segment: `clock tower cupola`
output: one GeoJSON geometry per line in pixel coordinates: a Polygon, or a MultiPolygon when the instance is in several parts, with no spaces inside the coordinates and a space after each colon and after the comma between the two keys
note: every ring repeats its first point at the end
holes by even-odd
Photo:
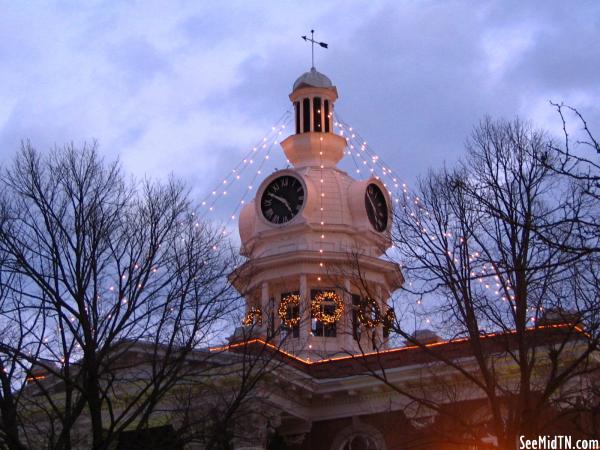
{"type": "Polygon", "coordinates": [[[295,81],[292,92],[289,97],[293,104],[295,121],[295,135],[285,140],[282,145],[287,158],[296,168],[308,165],[323,165],[327,167],[334,167],[343,157],[346,140],[333,132],[333,113],[334,103],[338,97],[337,90],[328,77],[318,71],[313,67],[310,71],[303,74],[295,81]]]}
{"type": "Polygon", "coordinates": [[[403,278],[398,266],[381,258],[390,243],[390,234],[392,205],[388,190],[378,178],[355,180],[337,166],[345,153],[347,140],[334,132],[333,106],[338,98],[338,91],[329,78],[313,67],[295,80],[290,97],[293,107],[295,132],[280,143],[291,167],[271,173],[259,186],[254,200],[245,205],[240,214],[241,253],[248,260],[233,273],[232,282],[246,299],[246,318],[244,322],[252,332],[281,345],[295,355],[313,360],[385,347],[387,340],[385,321],[394,314],[388,305],[389,296],[403,284],[403,278]]]}

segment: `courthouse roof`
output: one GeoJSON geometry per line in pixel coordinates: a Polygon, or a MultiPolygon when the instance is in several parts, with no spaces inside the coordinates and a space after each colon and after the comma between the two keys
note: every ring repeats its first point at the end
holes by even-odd
{"type": "MultiPolygon", "coordinates": [[[[371,371],[396,368],[462,358],[473,356],[472,348],[468,338],[461,338],[420,345],[412,345],[359,354],[341,356],[318,360],[310,360],[298,357],[271,343],[260,338],[256,338],[211,350],[220,351],[226,350],[237,351],[241,350],[259,352],[267,350],[283,362],[295,367],[317,379],[348,377],[371,371]]],[[[571,324],[553,324],[526,329],[527,344],[530,348],[560,343],[570,340],[574,342],[588,339],[587,334],[578,326],[571,324]]],[[[501,354],[517,348],[518,344],[517,336],[515,332],[508,331],[499,333],[490,333],[480,336],[480,341],[486,354],[501,354]]]]}

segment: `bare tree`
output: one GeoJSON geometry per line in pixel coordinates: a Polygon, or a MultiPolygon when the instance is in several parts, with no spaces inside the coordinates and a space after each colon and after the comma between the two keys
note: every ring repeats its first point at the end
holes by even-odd
{"type": "Polygon", "coordinates": [[[19,394],[26,382],[26,368],[23,364],[28,365],[22,354],[28,353],[25,343],[32,327],[19,325],[24,322],[21,310],[22,305],[20,296],[14,296],[15,284],[19,281],[18,277],[7,268],[7,256],[3,251],[0,255],[0,313],[2,318],[0,328],[0,418],[1,422],[0,433],[0,442],[10,449],[23,449],[20,438],[18,402],[19,404],[19,394]],[[10,320],[4,320],[7,316],[10,320]]]}
{"type": "MultiPolygon", "coordinates": [[[[580,296],[587,298],[588,303],[597,303],[600,291],[600,167],[599,159],[600,145],[583,114],[578,109],[568,105],[549,102],[556,110],[561,122],[564,140],[558,144],[551,143],[550,152],[555,155],[554,164],[549,164],[546,160],[542,161],[552,171],[570,183],[579,200],[586,206],[571,217],[566,217],[564,222],[578,231],[581,238],[570,245],[566,250],[583,256],[583,262],[572,273],[571,282],[580,296]]],[[[592,394],[583,399],[577,399],[571,402],[574,419],[584,429],[591,430],[594,436],[598,435],[600,428],[600,387],[596,379],[589,387],[592,394]]]]}
{"type": "Polygon", "coordinates": [[[519,120],[511,122],[486,118],[475,129],[467,144],[467,155],[457,168],[432,172],[420,180],[417,191],[404,193],[396,210],[392,239],[407,280],[401,304],[411,295],[426,309],[428,329],[435,327],[447,339],[461,339],[460,347],[468,346],[468,351],[460,354],[429,346],[413,332],[414,327],[397,307],[393,330],[410,344],[419,346],[424,356],[423,389],[391,383],[387,377],[383,358],[368,359],[368,370],[401,395],[444,418],[456,435],[458,429],[475,442],[487,433],[492,434],[501,448],[514,448],[520,435],[534,436],[550,429],[574,403],[580,402],[594,391],[590,385],[598,376],[597,354],[600,337],[600,316],[597,247],[597,204],[581,193],[585,187],[591,193],[592,184],[574,183],[564,162],[566,152],[544,133],[519,120]],[[475,393],[487,401],[459,427],[461,419],[448,405],[464,401],[475,393]],[[507,366],[515,367],[516,375],[507,373],[507,366]],[[471,357],[474,364],[465,364],[464,355],[471,357]],[[436,385],[435,393],[425,385],[436,385]]]}
{"type": "Polygon", "coordinates": [[[9,448],[37,447],[68,448],[86,441],[94,449],[109,448],[124,429],[144,429],[151,424],[160,403],[181,378],[208,364],[189,364],[188,357],[198,348],[212,343],[226,325],[227,315],[239,300],[225,278],[235,260],[221,233],[199,221],[183,185],[171,178],[165,183],[127,181],[117,163],[104,164],[93,145],[79,150],[71,145],[43,156],[26,143],[12,164],[1,176],[0,254],[2,258],[1,358],[2,362],[1,437],[9,448]],[[19,387],[27,379],[25,389],[19,387]]]}
{"type": "MultiPolygon", "coordinates": [[[[253,327],[248,327],[232,349],[229,345],[223,348],[227,351],[220,354],[222,359],[220,364],[214,364],[211,373],[214,377],[203,385],[201,398],[207,411],[202,414],[193,414],[186,417],[189,430],[188,437],[190,441],[199,444],[207,450],[231,449],[242,442],[248,445],[265,445],[268,431],[273,430],[268,421],[274,420],[280,412],[268,404],[269,394],[278,388],[272,384],[273,377],[269,375],[283,365],[278,353],[281,343],[275,345],[271,343],[272,338],[265,337],[254,339],[253,327]]],[[[191,387],[197,385],[192,380],[191,387]]],[[[190,410],[184,407],[183,411],[190,410]]]]}

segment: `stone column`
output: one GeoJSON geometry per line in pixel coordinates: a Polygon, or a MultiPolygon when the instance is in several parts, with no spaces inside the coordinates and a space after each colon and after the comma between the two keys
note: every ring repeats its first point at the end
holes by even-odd
{"type": "MultiPolygon", "coordinates": [[[[376,293],[378,304],[380,311],[381,315],[383,315],[387,309],[387,302],[382,297],[382,288],[380,284],[377,284],[376,289],[376,293]]],[[[383,343],[383,325],[380,325],[375,328],[376,332],[376,341],[378,346],[383,343]]]]}
{"type": "Polygon", "coordinates": [[[268,431],[268,424],[266,418],[262,415],[255,412],[249,412],[240,417],[241,420],[235,420],[235,432],[236,436],[232,442],[234,450],[264,450],[266,447],[266,442],[268,431]]]}
{"type": "Polygon", "coordinates": [[[268,327],[270,311],[269,310],[269,286],[268,282],[263,282],[261,286],[261,300],[262,322],[261,331],[265,331],[265,335],[268,327]]]}
{"type": "Polygon", "coordinates": [[[303,98],[299,96],[298,100],[300,112],[300,133],[303,133],[304,131],[304,105],[303,98]]]}
{"type": "Polygon", "coordinates": [[[317,130],[314,130],[314,112],[313,105],[314,97],[312,96],[309,97],[309,103],[310,119],[309,130],[312,132],[317,130]]]}
{"type": "Polygon", "coordinates": [[[299,283],[300,301],[299,314],[301,318],[299,327],[300,339],[301,345],[305,345],[307,348],[310,343],[310,330],[311,326],[310,319],[310,293],[308,287],[307,275],[301,273],[299,283]]]}
{"type": "Polygon", "coordinates": [[[352,303],[351,286],[350,279],[346,277],[344,280],[344,302],[345,310],[342,321],[343,327],[343,347],[345,350],[352,351],[354,348],[354,341],[352,333],[352,315],[353,307],[352,303]]]}
{"type": "Polygon", "coordinates": [[[240,420],[236,419],[235,424],[236,429],[235,432],[236,436],[232,442],[234,450],[265,450],[269,431],[279,427],[281,423],[280,412],[272,410],[266,410],[264,404],[254,404],[248,411],[240,415],[240,420]]]}

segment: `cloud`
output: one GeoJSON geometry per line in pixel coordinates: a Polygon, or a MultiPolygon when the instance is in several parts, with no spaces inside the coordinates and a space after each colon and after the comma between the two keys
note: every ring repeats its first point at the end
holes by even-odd
{"type": "MultiPolygon", "coordinates": [[[[600,7],[593,3],[519,2],[351,2],[339,1],[325,4],[318,2],[291,3],[233,2],[222,3],[148,2],[70,4],[62,2],[46,4],[5,2],[0,20],[0,161],[8,160],[24,137],[41,149],[66,142],[98,139],[103,153],[112,158],[119,156],[129,172],[161,178],[171,172],[191,182],[198,197],[222,178],[290,105],[287,97],[295,78],[310,67],[310,47],[298,37],[314,27],[318,38],[331,44],[328,50],[316,49],[316,66],[333,80],[341,94],[335,110],[367,139],[374,150],[410,182],[430,168],[459,159],[466,136],[482,115],[511,117],[518,114],[550,129],[559,125],[547,100],[565,101],[581,107],[594,124],[600,119],[600,57],[594,46],[600,39],[600,7]]],[[[273,152],[272,167],[281,167],[285,162],[273,152]]]]}

